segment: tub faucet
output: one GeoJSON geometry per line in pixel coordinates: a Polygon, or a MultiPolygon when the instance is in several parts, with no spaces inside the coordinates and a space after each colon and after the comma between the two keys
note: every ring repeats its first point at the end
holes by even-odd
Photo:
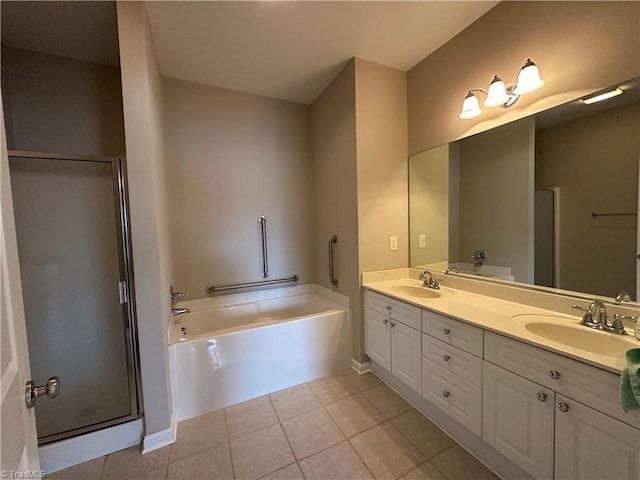
{"type": "Polygon", "coordinates": [[[178,300],[182,298],[187,297],[189,294],[186,292],[175,292],[173,286],[170,286],[170,299],[172,310],[173,310],[178,300]]]}
{"type": "Polygon", "coordinates": [[[614,300],[615,304],[619,304],[626,301],[626,302],[630,302],[632,301],[628,292],[624,291],[623,291],[619,293],[618,293],[614,300]]]}
{"type": "Polygon", "coordinates": [[[172,315],[173,316],[175,316],[187,313],[190,313],[190,310],[188,308],[180,307],[175,307],[171,309],[172,315]]]}
{"type": "Polygon", "coordinates": [[[429,288],[435,289],[439,289],[440,287],[438,281],[434,279],[432,273],[429,271],[424,270],[420,275],[418,279],[423,280],[423,286],[429,288]]]}

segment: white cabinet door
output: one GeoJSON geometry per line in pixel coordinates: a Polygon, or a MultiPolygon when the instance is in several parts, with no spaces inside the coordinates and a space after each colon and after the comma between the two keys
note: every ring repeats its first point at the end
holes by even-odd
{"type": "Polygon", "coordinates": [[[398,378],[417,392],[421,394],[421,332],[396,321],[391,319],[391,356],[392,374],[398,378]]]}
{"type": "Polygon", "coordinates": [[[633,480],[640,478],[640,430],[634,428],[577,402],[556,394],[555,475],[555,480],[574,479],[586,480],[590,479],[633,480]]]}
{"type": "Polygon", "coordinates": [[[487,362],[484,362],[483,379],[483,440],[510,459],[535,478],[548,479],[553,475],[554,399],[554,392],[487,362]]]}
{"type": "Polygon", "coordinates": [[[391,346],[389,317],[368,308],[365,311],[365,353],[374,361],[387,370],[391,370],[391,346]]]}

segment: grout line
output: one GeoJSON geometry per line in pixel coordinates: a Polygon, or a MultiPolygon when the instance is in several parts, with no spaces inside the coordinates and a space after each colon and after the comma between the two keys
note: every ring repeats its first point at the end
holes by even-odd
{"type": "Polygon", "coordinates": [[[100,480],[101,477],[105,467],[107,458],[108,455],[104,455],[102,463],[100,469],[96,478],[98,480],[100,480]]]}
{"type": "MultiPolygon", "coordinates": [[[[370,474],[372,479],[376,479],[377,478],[367,463],[357,450],[354,445],[350,442],[350,439],[346,439],[350,447],[354,452],[358,458],[362,463],[370,474]]],[[[353,438],[355,437],[350,437],[353,438]]]]}
{"type": "Polygon", "coordinates": [[[232,474],[233,479],[235,479],[236,478],[234,465],[233,459],[233,455],[231,447],[231,440],[229,430],[226,408],[223,408],[223,413],[227,437],[227,441],[226,441],[229,451],[229,455],[232,474]]]}

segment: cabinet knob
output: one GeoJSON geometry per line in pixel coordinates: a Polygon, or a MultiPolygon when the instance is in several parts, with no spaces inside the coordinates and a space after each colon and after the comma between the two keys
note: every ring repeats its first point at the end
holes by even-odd
{"type": "Polygon", "coordinates": [[[548,372],[548,375],[553,379],[557,379],[560,377],[560,373],[558,371],[552,370],[548,372]]]}
{"type": "Polygon", "coordinates": [[[388,305],[385,307],[387,311],[391,311],[391,308],[393,308],[389,305],[388,305]]]}
{"type": "Polygon", "coordinates": [[[445,391],[442,392],[442,395],[444,398],[448,398],[450,396],[450,392],[449,392],[445,390],[445,391]]]}
{"type": "Polygon", "coordinates": [[[568,404],[564,403],[559,403],[558,405],[558,409],[563,412],[568,412],[569,408],[568,404]]]}
{"type": "Polygon", "coordinates": [[[448,328],[445,328],[442,330],[445,335],[449,335],[451,332],[452,331],[448,328]]]}
{"type": "Polygon", "coordinates": [[[546,393],[540,392],[536,394],[537,399],[541,401],[546,401],[547,397],[546,393]]]}
{"type": "Polygon", "coordinates": [[[448,362],[450,360],[450,356],[445,354],[445,355],[442,356],[442,359],[446,362],[448,362]]]}
{"type": "Polygon", "coordinates": [[[391,321],[390,324],[391,327],[395,327],[396,325],[396,323],[391,321]]]}
{"type": "Polygon", "coordinates": [[[383,319],[383,324],[387,325],[385,324],[389,323],[389,319],[385,319],[387,318],[383,319]]]}

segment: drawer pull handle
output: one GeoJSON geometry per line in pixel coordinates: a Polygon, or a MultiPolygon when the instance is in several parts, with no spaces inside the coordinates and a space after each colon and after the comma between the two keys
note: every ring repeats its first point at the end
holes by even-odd
{"type": "Polygon", "coordinates": [[[448,328],[445,328],[442,330],[445,335],[449,335],[451,332],[452,331],[448,328]]]}
{"type": "Polygon", "coordinates": [[[383,319],[383,324],[387,325],[385,324],[389,323],[389,319],[385,319],[387,318],[383,319]]]}
{"type": "Polygon", "coordinates": [[[563,412],[567,413],[569,409],[569,405],[565,403],[559,403],[558,405],[558,409],[563,412]]]}
{"type": "Polygon", "coordinates": [[[396,323],[391,321],[390,324],[391,327],[395,327],[396,325],[396,323]]]}
{"type": "Polygon", "coordinates": [[[391,311],[391,308],[393,308],[389,305],[388,305],[385,307],[387,311],[391,311]]]}
{"type": "Polygon", "coordinates": [[[449,392],[445,390],[445,391],[442,392],[442,395],[444,398],[448,398],[450,396],[450,392],[449,392]]]}
{"type": "Polygon", "coordinates": [[[537,399],[541,401],[546,401],[547,397],[546,393],[540,392],[536,394],[537,399]]]}
{"type": "Polygon", "coordinates": [[[560,373],[558,371],[552,370],[547,374],[553,379],[558,379],[560,377],[560,373]]]}
{"type": "Polygon", "coordinates": [[[450,360],[450,356],[445,354],[445,355],[442,356],[442,359],[446,362],[448,362],[450,360]]]}

